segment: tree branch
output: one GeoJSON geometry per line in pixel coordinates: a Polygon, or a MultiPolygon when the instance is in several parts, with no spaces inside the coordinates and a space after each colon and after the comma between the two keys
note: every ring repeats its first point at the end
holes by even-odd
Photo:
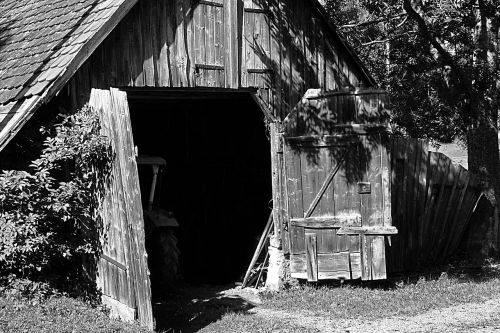
{"type": "Polygon", "coordinates": [[[442,58],[441,62],[445,65],[449,65],[457,75],[462,85],[463,83],[471,93],[472,91],[472,86],[467,77],[460,67],[456,62],[452,56],[444,47],[439,41],[436,35],[428,28],[427,24],[422,16],[417,11],[412,5],[412,0],[403,0],[403,7],[409,17],[415,21],[421,33],[436,50],[441,57],[442,58]]]}
{"type": "Polygon", "coordinates": [[[423,17],[414,9],[412,5],[411,0],[403,0],[403,7],[411,19],[415,20],[417,24],[419,29],[424,36],[438,52],[445,61],[444,62],[449,65],[458,71],[458,67],[450,53],[443,47],[434,34],[428,27],[423,17]]]}
{"type": "Polygon", "coordinates": [[[403,33],[391,36],[392,37],[381,40],[376,40],[364,43],[361,43],[362,46],[369,46],[375,44],[382,43],[386,43],[390,41],[411,33],[415,33],[415,31],[408,31],[403,33]]]}
{"type": "Polygon", "coordinates": [[[407,14],[405,13],[401,13],[396,15],[384,18],[372,20],[365,21],[353,24],[349,24],[340,26],[341,29],[348,29],[366,26],[379,23],[393,20],[399,18],[403,16],[407,16],[407,14]]]}

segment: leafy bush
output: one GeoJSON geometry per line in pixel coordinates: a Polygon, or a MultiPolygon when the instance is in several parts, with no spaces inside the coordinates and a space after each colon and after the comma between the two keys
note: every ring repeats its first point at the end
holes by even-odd
{"type": "Polygon", "coordinates": [[[0,274],[4,276],[12,274],[18,277],[33,279],[46,279],[53,274],[64,278],[75,288],[80,288],[83,279],[89,280],[89,271],[82,269],[82,260],[86,261],[87,267],[95,265],[95,259],[100,250],[99,236],[102,225],[99,215],[100,199],[111,169],[112,153],[108,139],[100,134],[100,126],[98,114],[87,105],[75,113],[64,118],[62,122],[49,131],[49,136],[44,143],[44,148],[40,157],[31,163],[31,172],[9,170],[0,174],[0,274]]]}

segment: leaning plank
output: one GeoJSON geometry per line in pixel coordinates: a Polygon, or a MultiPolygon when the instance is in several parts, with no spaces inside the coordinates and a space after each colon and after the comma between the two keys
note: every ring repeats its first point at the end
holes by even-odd
{"type": "Polygon", "coordinates": [[[250,276],[251,271],[255,265],[255,264],[261,253],[263,248],[264,248],[265,242],[272,228],[271,227],[273,219],[273,217],[272,212],[269,216],[268,220],[260,239],[250,264],[247,270],[242,284],[242,288],[245,288],[248,282],[248,280],[250,276]]]}

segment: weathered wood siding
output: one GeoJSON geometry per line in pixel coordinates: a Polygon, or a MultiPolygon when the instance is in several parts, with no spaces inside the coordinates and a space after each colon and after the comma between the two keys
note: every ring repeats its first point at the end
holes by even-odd
{"type": "Polygon", "coordinates": [[[348,86],[370,85],[370,81],[337,36],[333,33],[312,1],[282,0],[215,0],[209,1],[187,0],[141,0],[107,38],[76,74],[71,82],[74,92],[84,99],[90,88],[131,87],[216,87],[226,88],[259,87],[261,96],[275,113],[282,117],[293,107],[308,88],[336,89],[348,86]]]}
{"type": "Polygon", "coordinates": [[[393,223],[399,229],[399,234],[393,238],[389,259],[389,268],[394,272],[414,270],[416,267],[433,265],[441,263],[455,253],[466,231],[470,219],[481,192],[478,179],[472,175],[464,168],[442,153],[429,151],[427,142],[415,139],[393,139],[391,148],[392,156],[392,211],[393,223]]]}

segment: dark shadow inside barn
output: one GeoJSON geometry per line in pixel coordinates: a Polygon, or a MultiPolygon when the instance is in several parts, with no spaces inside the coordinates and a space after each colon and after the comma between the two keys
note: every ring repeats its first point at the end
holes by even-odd
{"type": "MultiPolygon", "coordinates": [[[[271,184],[270,149],[263,114],[248,92],[226,92],[218,93],[174,91],[140,89],[128,91],[134,138],[140,156],[156,156],[164,159],[166,163],[159,171],[153,208],[172,212],[179,227],[171,227],[178,241],[181,280],[193,284],[223,284],[240,280],[250,260],[259,236],[264,228],[270,212],[271,184]]],[[[153,298],[160,299],[165,286],[161,272],[176,259],[165,258],[169,251],[160,249],[150,241],[159,234],[157,230],[146,227],[146,242],[149,249],[151,277],[153,288],[153,298]]],[[[142,199],[146,211],[153,177],[152,166],[141,164],[139,168],[142,199]]]]}

